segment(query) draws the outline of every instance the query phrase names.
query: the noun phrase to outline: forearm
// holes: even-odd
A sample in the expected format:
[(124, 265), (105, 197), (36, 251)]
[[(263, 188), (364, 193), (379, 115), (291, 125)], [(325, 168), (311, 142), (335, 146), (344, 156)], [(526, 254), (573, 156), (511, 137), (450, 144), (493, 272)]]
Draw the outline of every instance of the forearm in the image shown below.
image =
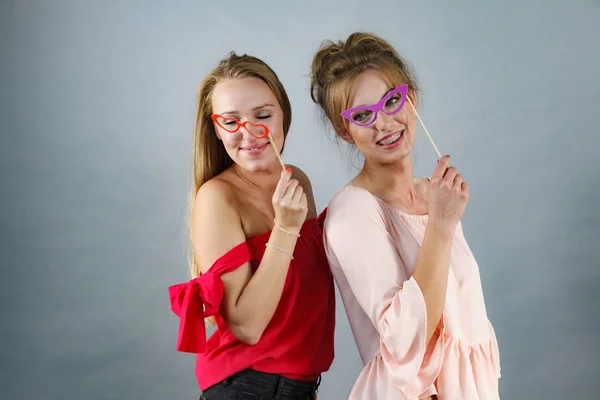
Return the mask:
[(231, 320), (234, 326), (234, 330), (238, 330), (242, 336), (246, 337), (250, 343), (256, 343), (259, 339), (270, 321), (279, 303), (282, 294), (290, 264), (291, 258), (287, 253), (293, 254), (297, 238), (276, 228), (271, 233), (268, 243), (282, 250), (269, 246), (266, 247), (261, 263), (243, 290), (236, 304), (231, 316)]
[(429, 343), (441, 319), (444, 307), (447, 287), (452, 242), (454, 235), (454, 231), (451, 227), (439, 225), (430, 222), (426, 229), (425, 234), (413, 275), (419, 286), (424, 297), (427, 311), (427, 330), (426, 343)]

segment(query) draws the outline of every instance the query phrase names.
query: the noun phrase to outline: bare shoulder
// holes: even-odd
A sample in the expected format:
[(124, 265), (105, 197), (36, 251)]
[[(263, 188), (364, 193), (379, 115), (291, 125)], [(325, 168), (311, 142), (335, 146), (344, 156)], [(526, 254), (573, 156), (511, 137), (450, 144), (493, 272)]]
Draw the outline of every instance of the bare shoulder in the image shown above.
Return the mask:
[(196, 195), (195, 201), (197, 205), (201, 205), (198, 203), (211, 203), (216, 201), (220, 202), (224, 200), (231, 200), (233, 197), (233, 187), (230, 183), (223, 179), (213, 178), (201, 186)]
[(227, 204), (233, 206), (235, 198), (235, 189), (231, 183), (224, 179), (216, 177), (207, 182), (197, 190), (194, 206), (198, 206), (202, 205), (210, 208), (211, 205), (220, 205)]
[(225, 180), (214, 178), (201, 186), (196, 195), (193, 208), (191, 230), (195, 252), (200, 269), (204, 272), (211, 266), (218, 257), (224, 254), (236, 245), (245, 240), (245, 235), (242, 228), (241, 219), (235, 205), (235, 194), (233, 186)]
[(314, 218), (317, 214), (316, 209), (316, 205), (310, 179), (304, 171), (298, 167), (293, 165), (287, 165), (292, 171), (292, 178), (297, 180), (303, 189), (306, 194), (308, 203), (309, 211), (308, 218)]
[(198, 215), (217, 214), (225, 217), (238, 214), (235, 205), (235, 191), (233, 185), (225, 180), (213, 178), (201, 186), (197, 192), (194, 202), (194, 215)]

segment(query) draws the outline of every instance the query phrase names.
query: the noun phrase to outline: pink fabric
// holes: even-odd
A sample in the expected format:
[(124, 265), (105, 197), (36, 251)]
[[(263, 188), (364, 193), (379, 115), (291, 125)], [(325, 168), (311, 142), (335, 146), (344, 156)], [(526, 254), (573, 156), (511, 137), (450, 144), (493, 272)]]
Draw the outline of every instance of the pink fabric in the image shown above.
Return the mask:
[(491, 400), (499, 398), (498, 381), (500, 374), (499, 352), (495, 335), (486, 313), (478, 266), (463, 235), (462, 224), (458, 225), (452, 247), (446, 301), (441, 322), (430, 343), (426, 345), (427, 316), (424, 298), (419, 286), (412, 276), (428, 220), (428, 216), (410, 215), (398, 210), (361, 188), (349, 186), (341, 190), (330, 202), (324, 229), (324, 242), (331, 269), (340, 292), (364, 367), (351, 390), (349, 399), (380, 400), (418, 399), (436, 394), (442, 400)]

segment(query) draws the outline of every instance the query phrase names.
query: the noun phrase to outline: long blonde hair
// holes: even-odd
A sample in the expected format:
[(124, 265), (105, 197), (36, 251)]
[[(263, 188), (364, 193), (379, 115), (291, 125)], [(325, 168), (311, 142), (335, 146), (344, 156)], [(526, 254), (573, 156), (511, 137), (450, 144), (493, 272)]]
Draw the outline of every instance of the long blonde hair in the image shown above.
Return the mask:
[(285, 139), (290, 128), (292, 115), (290, 102), (286, 92), (276, 73), (263, 61), (255, 57), (244, 54), (239, 56), (234, 52), (230, 52), (203, 80), (198, 91), (198, 106), (193, 137), (192, 181), (189, 195), (188, 232), (190, 242), (189, 263), (189, 269), (192, 280), (200, 275), (200, 270), (196, 258), (192, 241), (192, 216), (196, 194), (202, 185), (227, 169), (234, 163), (227, 153), (222, 143), (217, 137), (211, 116), (212, 112), (212, 96), (215, 86), (220, 82), (227, 79), (238, 79), (252, 77), (259, 78), (267, 84), (275, 96), (283, 112), (283, 131)]
[(346, 122), (339, 114), (346, 109), (354, 91), (359, 77), (365, 70), (374, 69), (382, 73), (383, 77), (392, 85), (409, 84), (409, 93), (415, 95), (418, 89), (416, 79), (412, 68), (406, 60), (402, 58), (389, 42), (371, 33), (355, 32), (348, 36), (347, 41), (325, 41), (314, 56), (311, 71), (311, 81), (310, 92), (313, 102), (319, 105), (325, 119), (330, 121), (334, 130), (338, 134), (347, 129)]

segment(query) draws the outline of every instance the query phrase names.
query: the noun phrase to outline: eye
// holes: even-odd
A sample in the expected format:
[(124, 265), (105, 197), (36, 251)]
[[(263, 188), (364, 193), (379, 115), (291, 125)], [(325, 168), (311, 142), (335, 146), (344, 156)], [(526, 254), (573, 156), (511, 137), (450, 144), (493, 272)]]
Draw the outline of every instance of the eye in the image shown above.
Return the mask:
[(269, 114), (262, 114), (264, 115), (260, 115), (256, 117), (257, 119), (264, 120), (271, 118), (271, 115)]
[(394, 95), (387, 101), (385, 106), (387, 107), (392, 106), (396, 104), (400, 101), (400, 97), (396, 95)]
[(367, 121), (371, 118), (372, 112), (370, 111), (364, 110), (366, 111), (360, 111), (352, 115), (352, 119), (357, 122), (363, 123)]
[(237, 117), (229, 117), (219, 116), (216, 120), (217, 124), (222, 128), (231, 132), (235, 131), (237, 128), (239, 124), (238, 119)]

